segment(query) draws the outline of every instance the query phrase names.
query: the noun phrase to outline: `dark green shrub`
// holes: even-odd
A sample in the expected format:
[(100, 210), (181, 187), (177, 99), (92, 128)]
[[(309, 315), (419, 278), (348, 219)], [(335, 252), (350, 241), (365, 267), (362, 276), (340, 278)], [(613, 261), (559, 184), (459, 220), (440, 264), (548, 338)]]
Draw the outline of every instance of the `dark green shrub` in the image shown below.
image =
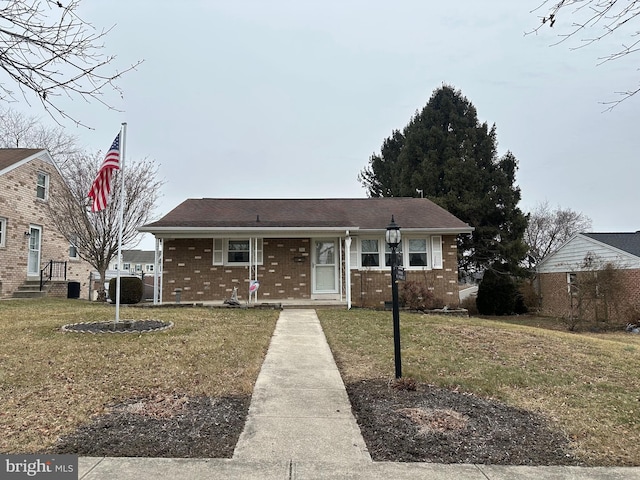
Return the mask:
[[(143, 295), (143, 283), (141, 279), (136, 277), (120, 277), (120, 304), (135, 304), (141, 302)], [(117, 282), (115, 277), (109, 281), (109, 296), (114, 304), (116, 300), (116, 288)]]
[(516, 301), (518, 290), (515, 282), (509, 273), (495, 270), (496, 269), (488, 269), (484, 274), (483, 278), (479, 286), (476, 303), (480, 315), (509, 315), (515, 313), (516, 307)]

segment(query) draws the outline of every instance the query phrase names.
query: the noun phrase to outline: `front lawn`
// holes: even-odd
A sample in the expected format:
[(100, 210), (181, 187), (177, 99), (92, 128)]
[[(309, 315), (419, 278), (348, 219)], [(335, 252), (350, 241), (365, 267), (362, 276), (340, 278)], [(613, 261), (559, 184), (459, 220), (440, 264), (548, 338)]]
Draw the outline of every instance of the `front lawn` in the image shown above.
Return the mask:
[[(640, 361), (640, 336), (625, 333), (581, 334), (485, 319), (422, 315), (402, 312), (400, 316), (403, 375), (422, 383), (457, 391), (472, 393), (487, 399), (497, 399), (509, 405), (540, 414), (554, 426), (565, 432), (578, 459), (586, 465), (640, 465), (637, 448), (640, 443), (640, 377), (635, 370)], [(324, 330), (346, 384), (353, 384), (370, 379), (394, 379), (392, 312), (354, 310), (349, 311), (329, 310), (318, 311)]]
[(174, 322), (175, 328), (163, 332), (139, 334), (91, 334), (61, 333), (60, 328), (63, 324), (87, 321), (113, 320), (114, 306), (74, 300), (39, 299), (0, 301), (0, 451), (7, 453), (23, 453), (39, 451), (51, 447), (59, 436), (68, 435), (92, 419), (108, 412), (108, 407), (135, 399), (152, 399), (156, 404), (148, 403), (156, 409), (162, 399), (213, 398), (239, 396), (249, 398), (267, 349), (279, 312), (271, 310), (243, 310), (196, 308), (149, 309), (121, 307), (121, 319), (155, 319)]

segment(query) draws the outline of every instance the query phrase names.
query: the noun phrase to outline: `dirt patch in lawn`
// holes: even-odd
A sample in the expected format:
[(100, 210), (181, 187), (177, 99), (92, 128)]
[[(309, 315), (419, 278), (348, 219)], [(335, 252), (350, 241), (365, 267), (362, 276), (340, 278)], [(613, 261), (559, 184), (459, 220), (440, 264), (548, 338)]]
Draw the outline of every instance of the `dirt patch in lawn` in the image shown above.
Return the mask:
[[(377, 461), (501, 464), (506, 465), (580, 465), (572, 454), (568, 440), (562, 433), (551, 428), (542, 417), (504, 404), (470, 395), (420, 384), (415, 385), (415, 391), (395, 390), (385, 380), (369, 380), (348, 384), (347, 389), (354, 412), (372, 458)], [(238, 438), (243, 429), (250, 401), (249, 397), (210, 398), (160, 394), (149, 398), (137, 398), (108, 408), (107, 413), (98, 416), (71, 435), (60, 439), (51, 452), (94, 456), (231, 458)]]

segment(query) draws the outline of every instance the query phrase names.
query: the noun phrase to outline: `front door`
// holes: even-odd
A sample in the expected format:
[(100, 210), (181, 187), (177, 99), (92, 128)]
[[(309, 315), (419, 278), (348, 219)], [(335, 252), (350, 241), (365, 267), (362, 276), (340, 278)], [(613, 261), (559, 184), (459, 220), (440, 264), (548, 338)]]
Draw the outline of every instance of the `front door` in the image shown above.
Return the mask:
[(314, 239), (313, 274), (313, 293), (323, 294), (324, 293), (338, 293), (337, 260), (337, 243), (335, 239)]
[(28, 276), (39, 276), (40, 274), (41, 239), (41, 234), (42, 230), (41, 227), (31, 225), (29, 233), (28, 267)]

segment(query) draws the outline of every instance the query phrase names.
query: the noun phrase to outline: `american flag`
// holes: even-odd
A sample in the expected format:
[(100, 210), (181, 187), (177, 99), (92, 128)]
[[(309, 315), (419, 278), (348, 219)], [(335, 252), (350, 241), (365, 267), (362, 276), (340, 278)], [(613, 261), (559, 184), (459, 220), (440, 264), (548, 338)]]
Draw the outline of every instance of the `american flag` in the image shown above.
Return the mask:
[(119, 170), (120, 150), (120, 134), (118, 134), (112, 144), (101, 166), (89, 192), (88, 197), (93, 199), (91, 212), (98, 212), (106, 208), (107, 202), (107, 198), (111, 190), (111, 182), (113, 170)]

